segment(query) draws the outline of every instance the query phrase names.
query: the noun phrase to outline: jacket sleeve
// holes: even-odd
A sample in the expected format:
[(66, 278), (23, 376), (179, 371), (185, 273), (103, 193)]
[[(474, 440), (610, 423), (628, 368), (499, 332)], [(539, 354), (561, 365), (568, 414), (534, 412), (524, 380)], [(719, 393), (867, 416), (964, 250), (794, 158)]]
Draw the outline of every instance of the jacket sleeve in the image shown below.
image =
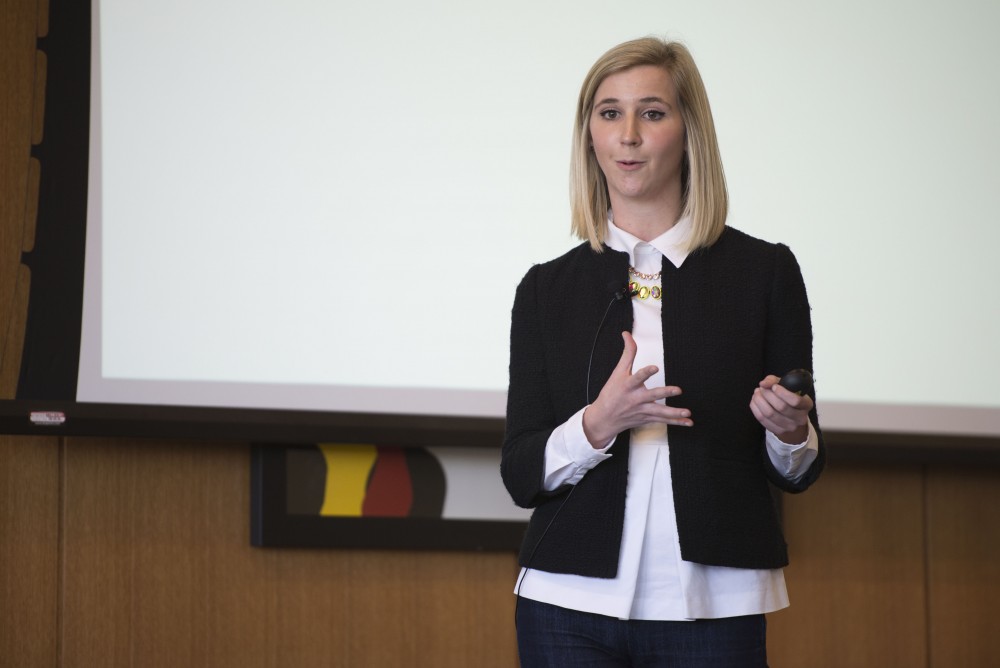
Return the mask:
[(511, 321), (509, 379), (505, 433), (501, 459), (501, 474), (504, 484), (515, 503), (522, 507), (533, 507), (542, 501), (563, 492), (564, 488), (548, 493), (543, 488), (546, 444), (557, 423), (554, 413), (547, 376), (544, 343), (540, 318), (538, 266), (536, 264), (523, 278), (516, 292)]
[[(765, 366), (767, 373), (781, 376), (793, 369), (804, 368), (813, 373), (811, 314), (805, 286), (798, 263), (788, 246), (777, 244), (775, 251), (775, 266), (770, 300), (765, 349)], [(776, 470), (765, 452), (765, 469), (771, 482), (784, 491), (795, 493), (804, 491), (818, 478), (825, 464), (825, 447), (815, 405), (809, 416), (816, 432), (819, 448), (817, 457), (803, 475), (794, 482), (787, 479)], [(816, 398), (814, 386), (810, 394), (814, 402)]]

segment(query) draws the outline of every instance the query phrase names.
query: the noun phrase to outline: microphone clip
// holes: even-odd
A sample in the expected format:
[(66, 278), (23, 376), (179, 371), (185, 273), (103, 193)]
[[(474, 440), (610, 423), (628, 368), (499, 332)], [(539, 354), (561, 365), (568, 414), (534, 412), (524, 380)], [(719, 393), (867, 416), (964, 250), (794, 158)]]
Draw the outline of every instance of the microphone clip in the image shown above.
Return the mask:
[(620, 289), (616, 292), (614, 296), (616, 301), (620, 301), (624, 299), (633, 297), (638, 294), (638, 290), (634, 288), (632, 284), (630, 284), (625, 287)]

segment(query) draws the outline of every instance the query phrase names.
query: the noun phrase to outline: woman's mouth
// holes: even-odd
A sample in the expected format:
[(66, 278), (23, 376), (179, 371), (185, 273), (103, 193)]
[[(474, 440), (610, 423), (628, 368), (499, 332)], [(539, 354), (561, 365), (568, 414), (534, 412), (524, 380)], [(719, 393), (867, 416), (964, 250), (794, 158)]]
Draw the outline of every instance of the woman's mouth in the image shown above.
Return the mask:
[(645, 163), (638, 161), (624, 160), (616, 161), (620, 168), (626, 171), (631, 171), (639, 168)]

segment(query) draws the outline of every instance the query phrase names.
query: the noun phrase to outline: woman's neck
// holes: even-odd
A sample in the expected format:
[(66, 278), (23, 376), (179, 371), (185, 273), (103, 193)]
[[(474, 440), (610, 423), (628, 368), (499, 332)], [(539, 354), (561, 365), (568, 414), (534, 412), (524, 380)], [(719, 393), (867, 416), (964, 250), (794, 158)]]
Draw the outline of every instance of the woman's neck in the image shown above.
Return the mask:
[(651, 241), (673, 227), (680, 218), (681, 208), (678, 203), (667, 207), (663, 202), (658, 202), (646, 204), (630, 202), (622, 202), (616, 203), (612, 201), (613, 220), (617, 227), (644, 241)]

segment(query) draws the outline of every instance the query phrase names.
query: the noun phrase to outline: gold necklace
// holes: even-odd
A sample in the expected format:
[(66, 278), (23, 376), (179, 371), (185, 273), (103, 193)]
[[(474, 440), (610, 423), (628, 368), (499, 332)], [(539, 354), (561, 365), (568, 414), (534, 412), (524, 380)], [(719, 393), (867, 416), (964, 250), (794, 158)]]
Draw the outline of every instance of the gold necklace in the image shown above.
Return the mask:
[(635, 297), (641, 300), (646, 300), (647, 298), (651, 298), (655, 300), (661, 300), (662, 295), (662, 291), (659, 285), (650, 286), (642, 285), (635, 281), (630, 281), (628, 285), (630, 293)]
[(633, 267), (630, 265), (628, 269), (630, 275), (649, 281), (660, 280), (662, 271), (658, 272), (654, 274), (647, 274), (639, 272)]

